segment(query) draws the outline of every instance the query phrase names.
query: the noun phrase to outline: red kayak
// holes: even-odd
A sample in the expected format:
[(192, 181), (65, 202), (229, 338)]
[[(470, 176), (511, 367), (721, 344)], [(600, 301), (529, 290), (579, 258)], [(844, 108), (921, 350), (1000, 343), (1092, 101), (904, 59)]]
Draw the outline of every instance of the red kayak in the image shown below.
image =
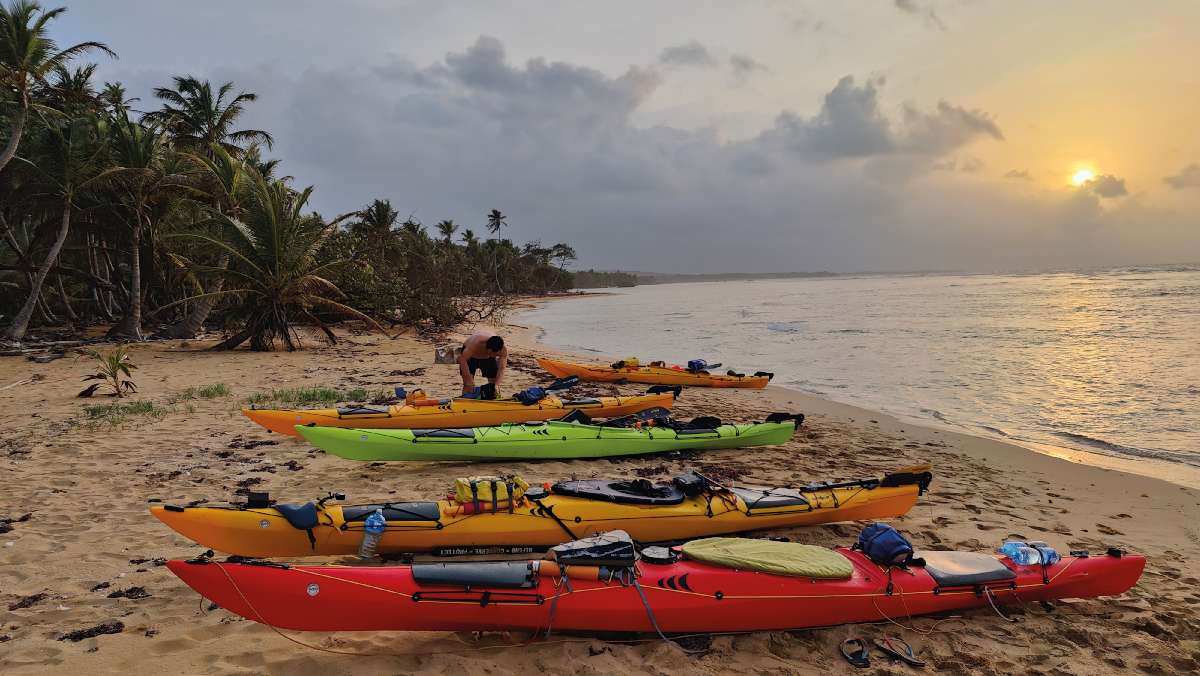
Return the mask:
[(920, 552), (926, 565), (887, 570), (854, 549), (833, 549), (849, 562), (846, 579), (821, 579), (738, 570), (686, 559), (667, 564), (641, 561), (626, 569), (560, 565), (552, 561), (529, 561), (368, 566), (290, 566), (259, 562), (169, 561), (168, 568), (206, 598), (245, 618), (286, 629), (314, 631), (403, 630), (409, 631), (544, 630), (688, 633), (794, 629), (873, 621), (1010, 603), (1120, 595), (1136, 584), (1144, 568), (1145, 557), (1112, 550), (1105, 554), (1067, 556), (1048, 566), (1018, 566), (1005, 557), (969, 552)]

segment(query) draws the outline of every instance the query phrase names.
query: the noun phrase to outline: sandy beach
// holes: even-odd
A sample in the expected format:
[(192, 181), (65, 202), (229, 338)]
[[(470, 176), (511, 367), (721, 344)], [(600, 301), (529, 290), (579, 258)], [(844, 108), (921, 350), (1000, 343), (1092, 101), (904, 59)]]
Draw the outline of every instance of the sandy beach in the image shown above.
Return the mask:
[[(211, 340), (156, 342), (132, 346), (138, 395), (162, 407), (155, 416), (133, 415), (118, 425), (84, 420), (83, 406), (102, 402), (74, 398), (91, 364), (72, 356), (42, 365), (17, 357), (0, 358), (0, 458), (5, 488), (0, 497), (0, 663), (4, 673), (284, 673), (293, 674), (446, 672), (527, 673), (841, 673), (850, 671), (836, 650), (846, 636), (902, 635), (934, 669), (955, 673), (1174, 673), (1200, 670), (1200, 576), (1191, 567), (1200, 557), (1200, 492), (1170, 483), (1071, 462), (1004, 443), (924, 427), (786, 390), (685, 392), (676, 409), (680, 417), (707, 414), (742, 422), (779, 410), (805, 412), (808, 421), (792, 441), (780, 447), (711, 452), (689, 461), (654, 457), (601, 461), (515, 463), (504, 466), (536, 481), (573, 477), (669, 476), (691, 465), (761, 485), (877, 475), (907, 465), (932, 462), (935, 476), (931, 491), (896, 525), (920, 547), (990, 550), (1007, 537), (1041, 539), (1062, 550), (1119, 546), (1149, 557), (1142, 583), (1122, 598), (1061, 602), (1051, 612), (1039, 606), (1013, 608), (1014, 624), (986, 610), (952, 619), (899, 618), (897, 624), (713, 637), (706, 651), (693, 657), (658, 639), (618, 644), (585, 637), (559, 637), (527, 644), (524, 634), (287, 634), (211, 608), (160, 564), (167, 558), (194, 556), (202, 550), (155, 521), (146, 511), (150, 502), (230, 501), (237, 489), (269, 490), (275, 498), (296, 501), (343, 489), (353, 503), (379, 498), (422, 499), (444, 493), (454, 478), (480, 470), (462, 463), (356, 464), (325, 455), (296, 440), (266, 433), (237, 413), (245, 398), (272, 388), (306, 386), (385, 388), (421, 386), (434, 396), (457, 390), (456, 367), (432, 364), (433, 344), (413, 337), (345, 331), (336, 347), (311, 339), (300, 353), (208, 352)], [(532, 357), (553, 352), (537, 344), (529, 327), (507, 327), (513, 354), (510, 390), (544, 380)], [(844, 524), (771, 533), (825, 546), (852, 544), (860, 525)], [(229, 394), (207, 398), (187, 389), (224, 383)], [(108, 633), (72, 641), (63, 635), (99, 627)], [(876, 674), (909, 671), (876, 657)], [(583, 392), (636, 391), (636, 387), (583, 386)]]

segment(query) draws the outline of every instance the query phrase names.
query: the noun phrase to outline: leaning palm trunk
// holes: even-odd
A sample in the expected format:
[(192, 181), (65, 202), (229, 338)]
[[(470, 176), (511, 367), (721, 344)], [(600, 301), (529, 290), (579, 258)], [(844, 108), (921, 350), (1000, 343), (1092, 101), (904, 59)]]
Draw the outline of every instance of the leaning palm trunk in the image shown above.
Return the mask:
[(1, 172), (15, 155), (22, 137), (28, 112), (28, 108), (22, 104), (12, 122), (9, 140), (0, 154), (0, 170)]
[(70, 197), (64, 200), (61, 224), (56, 239), (47, 255), (44, 263), (39, 268), (33, 280), (28, 298), (14, 319), (6, 333), (6, 338), (11, 341), (19, 341), (23, 339), (28, 328), (34, 309), (40, 298), (43, 285), (50, 271), (56, 263), (69, 231), (72, 205)]
[[(219, 276), (213, 283), (212, 287), (206, 291), (206, 296), (196, 301), (187, 316), (179, 322), (158, 332), (155, 337), (166, 338), (191, 338), (198, 334), (220, 298), (224, 283), (224, 276)], [(218, 266), (223, 272), (228, 266), (230, 258), (228, 254), (223, 254), (219, 261)]]

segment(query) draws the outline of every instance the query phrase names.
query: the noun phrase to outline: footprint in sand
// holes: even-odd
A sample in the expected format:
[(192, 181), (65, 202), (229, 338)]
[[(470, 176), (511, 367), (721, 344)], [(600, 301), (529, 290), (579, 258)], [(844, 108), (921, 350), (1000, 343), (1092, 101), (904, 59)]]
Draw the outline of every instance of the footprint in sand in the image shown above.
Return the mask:
[(1104, 524), (1097, 524), (1096, 529), (1102, 534), (1115, 536), (1124, 535), (1124, 533), (1116, 529), (1111, 527)]

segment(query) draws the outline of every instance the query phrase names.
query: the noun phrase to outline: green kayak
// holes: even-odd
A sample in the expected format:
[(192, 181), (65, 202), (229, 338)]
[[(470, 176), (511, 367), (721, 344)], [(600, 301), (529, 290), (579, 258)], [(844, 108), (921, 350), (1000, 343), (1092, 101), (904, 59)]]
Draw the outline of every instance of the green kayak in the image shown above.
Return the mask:
[(614, 427), (555, 421), (455, 429), (355, 429), (313, 426), (296, 426), (296, 431), (310, 443), (327, 452), (347, 459), (365, 461), (481, 461), (594, 458), (644, 454), (678, 450), (709, 450), (780, 444), (790, 439), (804, 416), (796, 415), (783, 420), (745, 424), (725, 424), (710, 428), (678, 428), (645, 426), (638, 428)]

